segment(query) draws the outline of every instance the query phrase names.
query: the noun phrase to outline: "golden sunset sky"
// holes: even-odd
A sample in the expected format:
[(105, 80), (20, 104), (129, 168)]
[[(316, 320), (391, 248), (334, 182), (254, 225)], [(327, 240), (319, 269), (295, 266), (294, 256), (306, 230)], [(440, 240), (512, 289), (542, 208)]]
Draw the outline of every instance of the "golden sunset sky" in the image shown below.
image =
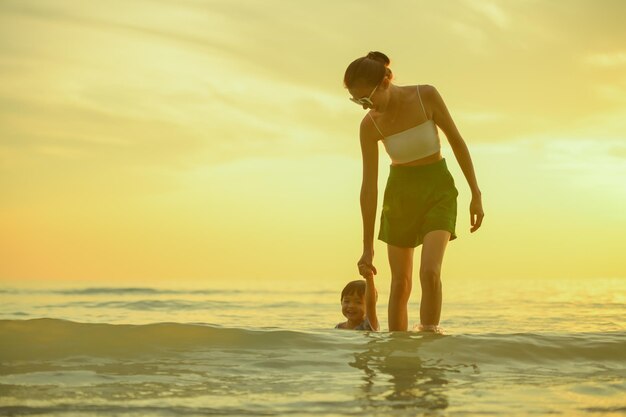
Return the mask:
[[(2, 0), (0, 12), (0, 284), (65, 281), (98, 285), (192, 282), (202, 284), (272, 280), (312, 285), (358, 278), (355, 265), (361, 254), (360, 182), (361, 168), (358, 128), (365, 111), (351, 103), (341, 81), (347, 64), (373, 49), (387, 53), (398, 85), (431, 84), (439, 90), (470, 150), (483, 194), (485, 221), (478, 233), (469, 234), (469, 189), (443, 134), (444, 153), (459, 189), (458, 239), (450, 244), (444, 264), (444, 280), (572, 277), (581, 278), (626, 277), (626, 2), (620, 1), (366, 1), (281, 1), (173, 0), (88, 2), (80, 0)], [(375, 263), (381, 277), (390, 278), (385, 244), (377, 240)], [(379, 201), (391, 161), (381, 147)]]

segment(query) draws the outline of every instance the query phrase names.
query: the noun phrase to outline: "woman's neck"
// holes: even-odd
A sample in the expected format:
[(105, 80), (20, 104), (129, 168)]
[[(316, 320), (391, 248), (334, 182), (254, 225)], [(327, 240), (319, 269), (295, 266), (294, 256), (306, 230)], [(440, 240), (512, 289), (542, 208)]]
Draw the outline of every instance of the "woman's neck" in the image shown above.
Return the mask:
[(384, 112), (387, 117), (389, 117), (391, 122), (395, 121), (402, 105), (402, 93), (401, 88), (393, 84), (391, 84), (389, 88), (389, 99), (387, 107)]

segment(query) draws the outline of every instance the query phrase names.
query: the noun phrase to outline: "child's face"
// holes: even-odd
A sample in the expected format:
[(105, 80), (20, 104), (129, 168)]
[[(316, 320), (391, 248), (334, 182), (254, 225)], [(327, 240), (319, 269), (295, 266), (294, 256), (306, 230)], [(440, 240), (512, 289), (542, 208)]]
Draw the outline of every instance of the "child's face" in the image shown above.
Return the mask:
[(343, 315), (349, 320), (354, 322), (361, 321), (365, 318), (364, 296), (359, 296), (357, 293), (353, 294), (344, 295), (341, 302)]

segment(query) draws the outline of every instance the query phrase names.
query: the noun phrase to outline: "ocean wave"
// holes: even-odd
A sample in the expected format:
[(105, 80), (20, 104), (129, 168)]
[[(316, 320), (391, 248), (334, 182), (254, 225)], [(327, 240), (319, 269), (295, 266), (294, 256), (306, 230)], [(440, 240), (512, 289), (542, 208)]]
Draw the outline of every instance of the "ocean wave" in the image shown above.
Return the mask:
[(159, 288), (141, 287), (88, 287), (90, 288), (68, 289), (49, 290), (48, 292), (65, 295), (153, 295), (188, 294), (207, 295), (220, 294), (238, 294), (242, 292), (239, 290), (217, 290), (195, 289), (179, 290)]
[[(198, 288), (176, 289), (141, 287), (98, 287), (76, 288), (15, 288), (7, 287), (5, 288), (0, 288), (0, 294), (24, 295), (37, 294), (52, 294), (73, 296), (78, 295), (139, 295), (231, 295), (249, 294), (249, 289), (208, 289)], [(267, 289), (255, 289), (254, 294), (308, 294), (313, 295), (328, 294), (330, 290), (309, 290), (281, 288), (269, 288)], [(334, 293), (334, 290), (329, 293)]]
[(65, 301), (58, 303), (43, 305), (39, 308), (46, 309), (70, 308), (105, 309), (124, 310), (147, 311), (179, 311), (202, 310), (219, 309), (223, 311), (228, 310), (246, 309), (250, 307), (268, 309), (280, 309), (297, 308), (302, 305), (297, 302), (286, 301), (265, 303), (254, 300), (234, 302), (233, 301), (205, 299), (198, 300), (168, 299), (138, 299), (126, 301), (122, 300), (98, 301)]
[(229, 309), (241, 308), (241, 306), (232, 302), (211, 300), (193, 301), (172, 299), (164, 300), (142, 299), (144, 300), (124, 301), (75, 301), (46, 305), (41, 308), (68, 308), (77, 307), (101, 309), (122, 309), (144, 311), (155, 311), (162, 310), (166, 311), (173, 310), (198, 310), (214, 308)]
[(328, 341), (308, 333), (276, 329), (263, 329), (225, 328), (219, 326), (202, 324), (160, 323), (139, 325), (96, 323), (81, 323), (59, 319), (42, 318), (26, 320), (0, 320), (0, 361), (15, 360), (46, 359), (75, 356), (97, 356), (122, 357), (169, 351), (196, 350), (206, 348), (210, 349), (239, 348), (270, 349), (278, 347), (301, 348), (315, 348), (328, 345)]
[(168, 407), (161, 404), (157, 405), (128, 405), (108, 404), (104, 405), (98, 404), (53, 404), (45, 406), (26, 406), (22, 405), (12, 406), (0, 406), (0, 415), (16, 416), (39, 415), (55, 416), (58, 415), (87, 415), (91, 416), (106, 415), (123, 416), (121, 415), (150, 416), (206, 416), (210, 415), (239, 416), (277, 415), (273, 412), (259, 413), (258, 409), (247, 409), (243, 407), (212, 407), (186, 406)]
[(336, 331), (300, 331), (272, 328), (266, 329), (230, 328), (200, 323), (159, 323), (139, 325), (96, 323), (84, 323), (48, 318), (26, 320), (0, 320), (0, 362), (23, 360), (44, 360), (76, 356), (113, 357), (125, 357), (150, 354), (166, 355), (206, 350), (227, 350), (248, 351), (269, 350), (359, 352), (370, 357), (381, 355), (437, 357), (463, 363), (488, 363), (510, 361), (537, 363), (567, 361), (623, 364), (626, 360), (626, 332), (555, 334), (536, 334), (532, 333), (468, 335), (437, 335), (410, 332), (380, 333)]

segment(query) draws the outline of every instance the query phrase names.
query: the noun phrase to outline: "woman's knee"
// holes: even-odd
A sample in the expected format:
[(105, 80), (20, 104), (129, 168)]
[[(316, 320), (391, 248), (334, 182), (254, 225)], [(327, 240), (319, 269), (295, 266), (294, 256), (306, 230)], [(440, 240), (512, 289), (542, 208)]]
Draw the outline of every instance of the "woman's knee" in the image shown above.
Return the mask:
[(398, 296), (405, 296), (407, 299), (410, 295), (412, 286), (412, 278), (408, 275), (392, 275), (391, 289), (392, 293)]
[(425, 265), (420, 268), (420, 282), (423, 290), (437, 290), (441, 288), (441, 265)]

